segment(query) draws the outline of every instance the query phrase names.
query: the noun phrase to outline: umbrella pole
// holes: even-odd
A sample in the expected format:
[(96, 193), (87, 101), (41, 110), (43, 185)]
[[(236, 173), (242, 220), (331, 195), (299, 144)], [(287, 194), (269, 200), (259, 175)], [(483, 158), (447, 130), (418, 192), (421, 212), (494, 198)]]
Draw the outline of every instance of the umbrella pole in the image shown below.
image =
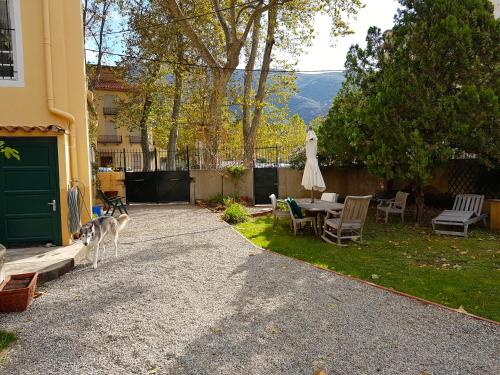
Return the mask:
[(314, 203), (314, 189), (311, 189), (311, 203)]

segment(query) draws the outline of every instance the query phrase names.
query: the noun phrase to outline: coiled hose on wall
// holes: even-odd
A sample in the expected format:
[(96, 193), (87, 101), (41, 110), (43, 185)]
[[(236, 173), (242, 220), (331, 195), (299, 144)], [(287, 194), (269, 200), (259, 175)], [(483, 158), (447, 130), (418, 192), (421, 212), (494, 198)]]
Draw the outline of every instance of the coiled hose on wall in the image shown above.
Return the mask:
[(82, 203), (80, 189), (76, 186), (69, 190), (68, 195), (68, 221), (70, 233), (76, 233), (80, 231), (81, 225), (81, 207)]

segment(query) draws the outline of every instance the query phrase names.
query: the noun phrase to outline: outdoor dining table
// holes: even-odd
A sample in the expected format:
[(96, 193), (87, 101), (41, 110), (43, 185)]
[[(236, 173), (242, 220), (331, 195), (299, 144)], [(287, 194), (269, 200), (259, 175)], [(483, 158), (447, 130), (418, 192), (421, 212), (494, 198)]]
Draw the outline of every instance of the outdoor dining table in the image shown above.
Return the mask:
[(322, 218), (324, 214), (325, 214), (327, 210), (337, 211), (341, 211), (344, 206), (343, 204), (316, 199), (312, 203), (310, 198), (300, 198), (296, 200), (298, 206), (305, 210), (317, 215), (317, 222), (319, 233), (321, 233), (322, 227)]

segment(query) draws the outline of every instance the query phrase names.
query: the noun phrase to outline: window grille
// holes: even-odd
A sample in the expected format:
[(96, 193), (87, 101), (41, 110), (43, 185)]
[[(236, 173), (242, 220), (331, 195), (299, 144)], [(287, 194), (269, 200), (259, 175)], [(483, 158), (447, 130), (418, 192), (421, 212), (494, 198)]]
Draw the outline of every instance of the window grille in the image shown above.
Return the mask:
[(14, 65), (13, 36), (14, 30), (12, 26), (9, 0), (0, 0), (0, 80), (10, 79), (11, 80), (15, 78), (17, 72)]

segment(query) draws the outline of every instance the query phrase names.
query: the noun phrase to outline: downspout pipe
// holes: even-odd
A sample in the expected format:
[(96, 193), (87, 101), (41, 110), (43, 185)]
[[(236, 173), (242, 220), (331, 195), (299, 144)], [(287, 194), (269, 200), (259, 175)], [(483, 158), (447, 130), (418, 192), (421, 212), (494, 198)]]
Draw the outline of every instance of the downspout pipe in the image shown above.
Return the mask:
[(69, 125), (70, 163), (71, 180), (74, 185), (78, 180), (78, 169), (76, 149), (75, 128), (75, 117), (71, 114), (56, 107), (55, 102), (53, 83), (52, 51), (51, 40), (50, 7), (50, 0), (43, 0), (42, 4), (43, 8), (43, 41), (45, 57), (46, 92), (48, 109), (50, 113), (67, 121)]

